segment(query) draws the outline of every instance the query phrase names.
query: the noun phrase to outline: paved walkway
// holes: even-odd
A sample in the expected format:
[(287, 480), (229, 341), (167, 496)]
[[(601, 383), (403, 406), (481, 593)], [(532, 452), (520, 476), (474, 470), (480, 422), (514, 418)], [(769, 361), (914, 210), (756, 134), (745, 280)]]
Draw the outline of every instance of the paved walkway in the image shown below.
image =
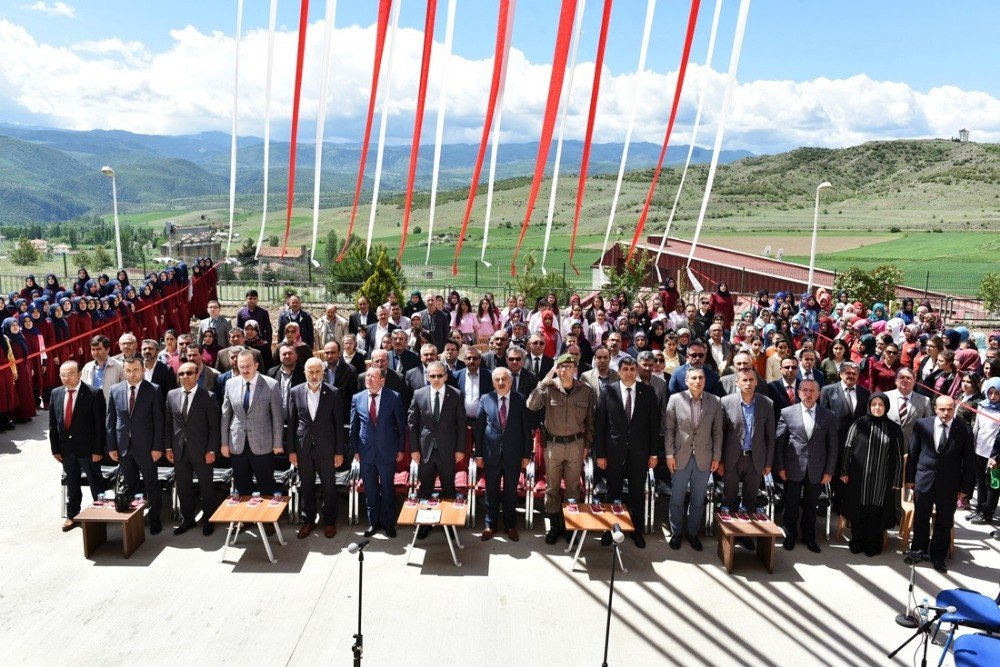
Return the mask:
[[(150, 536), (131, 559), (123, 561), (115, 543), (103, 546), (89, 560), (83, 557), (80, 531), (60, 532), (58, 466), (49, 455), (43, 412), (34, 422), (0, 436), (0, 538), (4, 560), (0, 575), (0, 641), (7, 664), (133, 664), (348, 665), (357, 621), (357, 559), (344, 549), (361, 534), (343, 525), (332, 541), (317, 533), (300, 542), (288, 527), (289, 547), (276, 547), (277, 564), (269, 564), (259, 543), (248, 539), (229, 555), (238, 559), (236, 565), (219, 563), (223, 531), (205, 539), (198, 530), (173, 538), (171, 521), (160, 536)], [(872, 559), (851, 555), (843, 544), (823, 544), (822, 554), (778, 551), (776, 572), (770, 576), (752, 555), (739, 552), (734, 575), (726, 575), (716, 555), (714, 538), (705, 539), (705, 552), (671, 551), (659, 534), (640, 552), (626, 540), (624, 555), (629, 572), (617, 575), (609, 663), (616, 665), (886, 665), (885, 655), (909, 635), (892, 621), (902, 606), (909, 571), (896, 551)], [(460, 531), (466, 546), (461, 570), (452, 566), (443, 535), (438, 531), (421, 543), (410, 566), (404, 564), (407, 539), (378, 537), (368, 549), (365, 564), (365, 665), (598, 665), (601, 661), (611, 552), (589, 539), (577, 572), (569, 573), (570, 556), (543, 543), (537, 521), (535, 534), (524, 531), (517, 545), (498, 537), (486, 545), (477, 539), (481, 528)], [(959, 521), (957, 554), (945, 576), (924, 565), (917, 569), (918, 599), (961, 584), (996, 596), (1000, 564), (1000, 543)], [(896, 662), (910, 664), (914, 652), (908, 648)], [(936, 662), (941, 650), (932, 646), (929, 656)]]

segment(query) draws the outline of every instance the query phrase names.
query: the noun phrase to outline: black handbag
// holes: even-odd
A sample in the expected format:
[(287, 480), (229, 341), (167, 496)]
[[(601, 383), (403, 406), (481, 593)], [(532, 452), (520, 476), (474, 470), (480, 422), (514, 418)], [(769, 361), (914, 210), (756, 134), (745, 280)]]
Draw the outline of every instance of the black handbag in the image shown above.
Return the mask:
[(126, 477), (122, 465), (120, 464), (116, 473), (114, 484), (114, 490), (115, 494), (114, 501), (115, 511), (123, 513), (128, 513), (131, 509), (131, 491), (126, 481)]

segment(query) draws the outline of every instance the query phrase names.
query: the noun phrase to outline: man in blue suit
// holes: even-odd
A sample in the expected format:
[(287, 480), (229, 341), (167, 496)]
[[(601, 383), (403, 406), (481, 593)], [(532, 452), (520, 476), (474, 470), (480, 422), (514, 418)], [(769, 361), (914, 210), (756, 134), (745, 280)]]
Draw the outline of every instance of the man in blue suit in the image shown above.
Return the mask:
[(356, 460), (360, 462), (362, 480), (364, 485), (369, 527), (364, 533), (365, 537), (371, 537), (381, 528), (390, 539), (396, 537), (395, 520), (395, 494), (394, 479), (397, 463), (403, 459), (405, 426), (403, 414), (403, 404), (399, 394), (385, 387), (386, 368), (378, 369), (372, 367), (365, 376), (365, 390), (354, 395), (351, 406), (350, 437), (350, 446)]
[(165, 438), (164, 417), (164, 400), (158, 388), (144, 379), (142, 362), (137, 356), (125, 362), (124, 369), (125, 381), (113, 385), (109, 392), (107, 403), (107, 449), (111, 458), (122, 465), (128, 486), (137, 490), (140, 472), (149, 506), (150, 533), (155, 535), (161, 532), (161, 496), (157, 472), (157, 463), (163, 454)]
[[(532, 442), (531, 433), (533, 421), (527, 409), (525, 397), (511, 390), (511, 373), (506, 367), (498, 367), (491, 373), (495, 390), (481, 396), (474, 432), (474, 454), (477, 466), (486, 472), (486, 527), (481, 537), (484, 542), (490, 540), (496, 532), (502, 505), (504, 523), (508, 538), (516, 543), (519, 539), (516, 523), (517, 486), (520, 471), (527, 466), (531, 453)], [(501, 478), (504, 486), (501, 498)]]

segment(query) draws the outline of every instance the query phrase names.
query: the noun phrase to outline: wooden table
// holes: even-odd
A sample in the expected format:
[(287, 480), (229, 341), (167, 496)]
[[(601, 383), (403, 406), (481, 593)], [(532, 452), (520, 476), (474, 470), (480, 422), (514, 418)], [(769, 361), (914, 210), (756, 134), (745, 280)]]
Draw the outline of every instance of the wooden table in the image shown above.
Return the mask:
[[(419, 529), (423, 526), (439, 526), (443, 528), (455, 567), (461, 567), (462, 563), (458, 560), (455, 548), (464, 549), (464, 545), (460, 542), (457, 532), (457, 526), (465, 525), (468, 513), (468, 502), (458, 507), (453, 500), (441, 500), (436, 507), (431, 507), (426, 503), (419, 503), (414, 506), (408, 506), (405, 501), (397, 520), (398, 525), (414, 526), (414, 533), (408, 548), (407, 559), (406, 563), (409, 564)], [(433, 523), (417, 523), (417, 516), (420, 509), (441, 510), (440, 519)]]
[(231, 505), (228, 497), (219, 507), (209, 520), (214, 523), (229, 523), (221, 561), (226, 563), (226, 556), (229, 547), (235, 544), (243, 524), (256, 524), (261, 539), (270, 562), (275, 564), (276, 560), (273, 554), (264, 528), (266, 524), (272, 524), (275, 529), (278, 541), (282, 545), (286, 544), (278, 522), (288, 506), (289, 496), (282, 496), (278, 502), (273, 502), (271, 496), (262, 497), (260, 503), (254, 506), (250, 504), (252, 496), (240, 496), (238, 504)]
[(99, 506), (91, 505), (73, 518), (82, 525), (84, 557), (89, 557), (99, 546), (107, 541), (107, 523), (120, 524), (122, 534), (123, 556), (128, 559), (145, 540), (145, 532), (143, 518), (143, 510), (146, 506), (145, 502), (127, 512), (120, 513), (115, 510), (113, 502)]
[(718, 553), (728, 574), (733, 572), (734, 564), (735, 538), (747, 537), (756, 540), (756, 551), (760, 560), (771, 574), (774, 570), (774, 559), (776, 538), (783, 536), (782, 530), (772, 521), (742, 521), (734, 517), (729, 521), (723, 521), (717, 513), (716, 518), (719, 530)]
[[(621, 514), (615, 514), (610, 503), (601, 504), (603, 511), (599, 513), (594, 513), (589, 503), (578, 503), (578, 512), (569, 512), (567, 503), (563, 503), (563, 516), (566, 527), (573, 531), (570, 542), (564, 553), (571, 553), (576, 541), (576, 551), (569, 571), (574, 571), (588, 532), (593, 531), (611, 531), (612, 527), (617, 523), (623, 532), (635, 531), (634, 524), (626, 507)], [(619, 565), (623, 573), (629, 571), (624, 567), (621, 557), (620, 551), (616, 551)]]

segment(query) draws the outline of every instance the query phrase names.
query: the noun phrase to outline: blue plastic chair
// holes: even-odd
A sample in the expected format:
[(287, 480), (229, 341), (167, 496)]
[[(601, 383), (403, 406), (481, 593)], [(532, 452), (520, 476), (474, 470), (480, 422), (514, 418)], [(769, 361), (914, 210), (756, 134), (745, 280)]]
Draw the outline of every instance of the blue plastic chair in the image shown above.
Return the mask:
[[(936, 635), (942, 623), (951, 623), (952, 627), (945, 644), (942, 659), (955, 639), (955, 633), (958, 625), (984, 631), (990, 635), (1000, 634), (1000, 594), (996, 600), (971, 589), (958, 588), (941, 591), (937, 596), (935, 604), (942, 607), (954, 606), (957, 610), (953, 613), (946, 613), (941, 616), (934, 633)], [(957, 661), (958, 645), (956, 641), (955, 648)], [(996, 649), (1000, 650), (1000, 641)], [(992, 664), (1000, 664), (999, 660)], [(985, 664), (983, 663), (966, 663), (970, 664)]]
[(956, 667), (977, 667), (994, 666), (1000, 664), (1000, 637), (980, 634), (971, 634), (961, 636), (956, 640), (954, 650), (954, 660)]

